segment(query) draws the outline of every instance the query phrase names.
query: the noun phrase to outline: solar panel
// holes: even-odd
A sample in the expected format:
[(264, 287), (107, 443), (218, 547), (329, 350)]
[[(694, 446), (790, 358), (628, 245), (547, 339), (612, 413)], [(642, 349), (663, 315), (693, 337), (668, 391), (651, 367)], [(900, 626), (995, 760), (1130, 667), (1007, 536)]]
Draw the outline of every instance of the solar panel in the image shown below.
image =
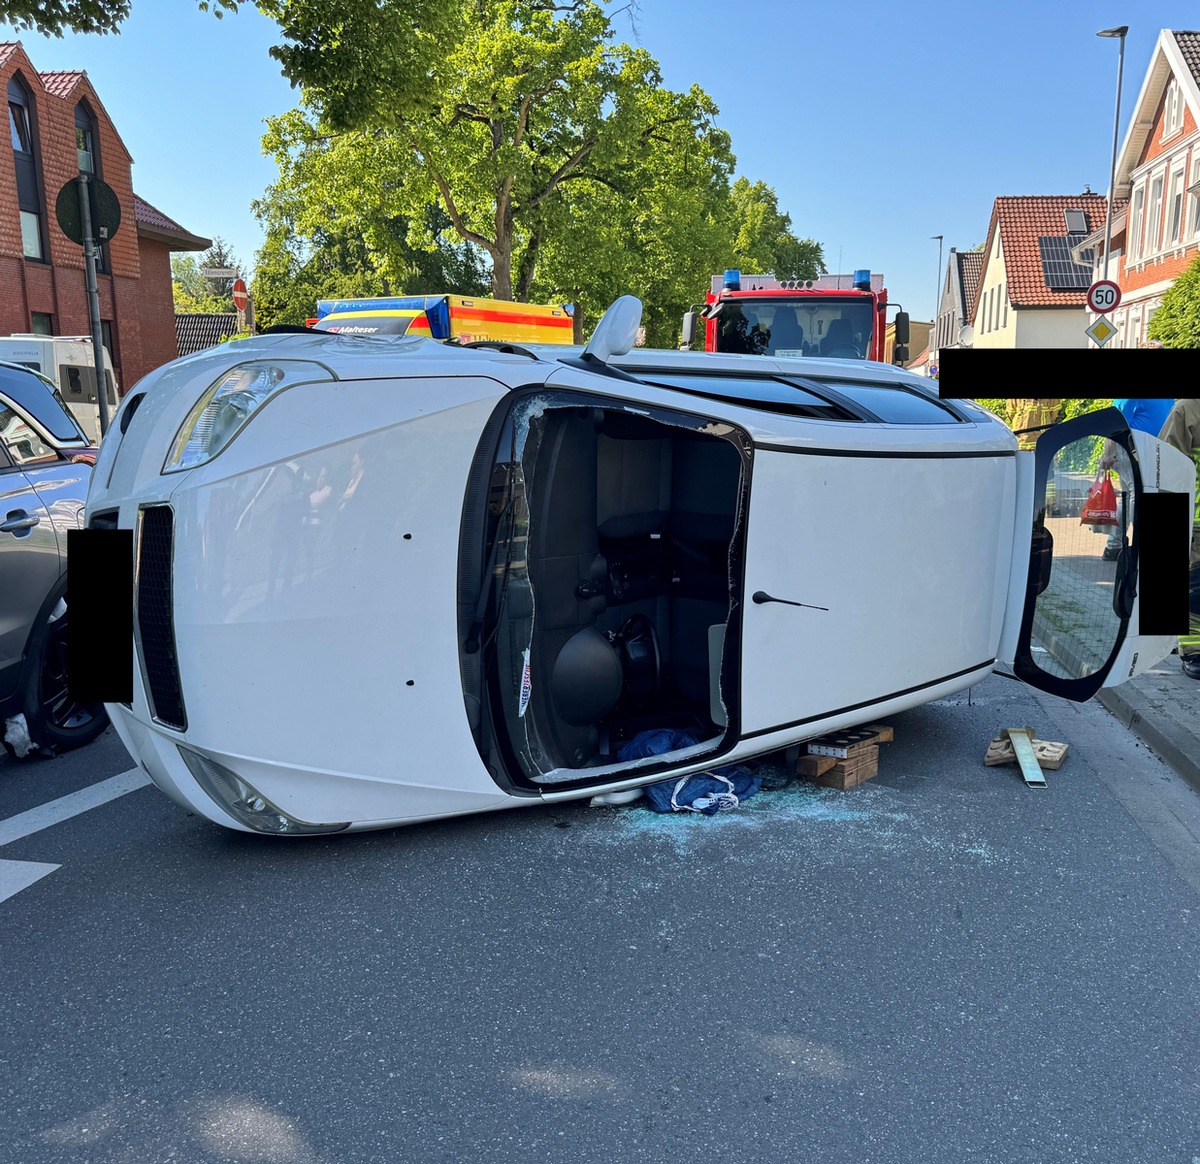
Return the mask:
[(1040, 236), (1038, 241), (1045, 284), (1055, 290), (1087, 289), (1091, 283), (1092, 269), (1075, 263), (1071, 257), (1068, 239), (1062, 236)]

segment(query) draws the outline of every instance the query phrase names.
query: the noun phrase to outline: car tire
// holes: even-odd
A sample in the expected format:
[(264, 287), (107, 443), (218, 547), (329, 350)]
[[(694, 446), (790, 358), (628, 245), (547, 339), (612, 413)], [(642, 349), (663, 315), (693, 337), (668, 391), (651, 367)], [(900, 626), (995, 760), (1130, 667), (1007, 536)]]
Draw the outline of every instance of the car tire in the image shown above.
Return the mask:
[(108, 727), (109, 719), (103, 703), (83, 703), (71, 699), (68, 693), (66, 657), (67, 612), (55, 617), (56, 610), (65, 605), (65, 580), (60, 585), (32, 634), (25, 681), (23, 709), (30, 737), (40, 753), (52, 755), (91, 743)]

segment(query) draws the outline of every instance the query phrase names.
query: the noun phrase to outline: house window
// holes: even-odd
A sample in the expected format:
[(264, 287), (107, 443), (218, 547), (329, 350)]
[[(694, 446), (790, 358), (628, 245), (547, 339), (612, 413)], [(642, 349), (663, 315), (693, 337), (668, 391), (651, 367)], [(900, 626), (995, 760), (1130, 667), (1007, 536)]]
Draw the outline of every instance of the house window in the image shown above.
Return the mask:
[(1196, 156), (1192, 167), (1190, 232), (1192, 237), (1200, 236), (1200, 151), (1194, 150)]
[(1007, 327), (1008, 319), (1008, 301), (1007, 288), (1005, 283), (1003, 290), (1002, 298), (1003, 302), (1003, 325), (1001, 326)]
[(79, 171), (91, 174), (98, 173), (95, 161), (95, 122), (86, 106), (82, 102), (75, 108), (75, 132)]
[(1181, 165), (1172, 175), (1168, 205), (1169, 221), (1166, 238), (1166, 243), (1172, 243), (1179, 239), (1182, 223), (1184, 170)]
[(1146, 228), (1146, 244), (1144, 253), (1148, 255), (1157, 252), (1160, 246), (1162, 227), (1162, 204), (1164, 180), (1164, 175), (1161, 174), (1152, 179), (1150, 190), (1149, 207)]
[(1172, 78), (1168, 86), (1164, 101), (1162, 141), (1166, 141), (1182, 129), (1183, 119), (1183, 107), (1182, 92), (1176, 79)]
[(1141, 242), (1141, 237), (1143, 218), (1143, 210), (1145, 190), (1144, 186), (1139, 186), (1133, 193), (1129, 222), (1128, 241), (1129, 259), (1133, 260), (1143, 253)]
[(37, 162), (32, 100), (29, 91), (18, 76), (14, 76), (7, 84), (7, 94), (23, 251), (24, 257), (44, 261), (46, 254), (41, 197)]
[[(77, 154), (80, 173), (92, 174), (99, 179), (102, 174), (98, 149), (96, 122), (95, 118), (86, 102), (81, 101), (76, 107), (74, 117)], [(97, 272), (104, 275), (111, 272), (108, 243), (101, 242), (97, 254)]]
[(54, 334), (53, 327), (53, 317), (49, 314), (45, 313), (33, 312), (31, 318), (31, 330), (33, 334), (38, 335), (51, 336)]

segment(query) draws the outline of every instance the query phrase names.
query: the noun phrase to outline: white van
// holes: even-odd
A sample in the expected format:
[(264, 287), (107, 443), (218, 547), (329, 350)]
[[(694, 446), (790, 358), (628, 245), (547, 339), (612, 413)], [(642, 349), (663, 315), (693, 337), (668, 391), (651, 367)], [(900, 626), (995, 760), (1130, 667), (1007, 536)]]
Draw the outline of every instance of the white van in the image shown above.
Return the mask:
[[(64, 401), (89, 439), (98, 446), (101, 436), (94, 360), (91, 337), (82, 336), (55, 337), (30, 334), (18, 334), (0, 338), (0, 360), (25, 366), (41, 373), (54, 381)], [(106, 348), (103, 355), (110, 417), (115, 413), (118, 403), (117, 386), (111, 358)]]

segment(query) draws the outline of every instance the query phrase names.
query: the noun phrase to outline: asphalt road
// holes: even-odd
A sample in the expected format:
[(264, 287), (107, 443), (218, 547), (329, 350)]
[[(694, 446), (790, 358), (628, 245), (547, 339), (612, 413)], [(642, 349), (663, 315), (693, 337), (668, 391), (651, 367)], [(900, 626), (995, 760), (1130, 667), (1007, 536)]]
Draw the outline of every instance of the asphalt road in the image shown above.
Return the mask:
[[(148, 787), (1, 846), (0, 861), (60, 866), (0, 903), (0, 1157), (22, 1163), (235, 1162), (632, 1161), (939, 1162), (1194, 1164), (1200, 1157), (1200, 939), (1200, 800), (1098, 706), (1074, 707), (996, 677), (963, 696), (895, 717), (876, 780), (845, 793), (802, 787), (759, 796), (722, 818), (662, 818), (636, 807), (595, 809), (578, 804), (483, 816), (377, 834), (283, 841), (229, 834), (186, 814)], [(112, 732), (86, 751), (35, 764), (0, 760), (0, 817), (9, 817), (131, 768)], [(1026, 789), (1014, 768), (985, 769), (983, 750), (1001, 726), (1027, 726), (1072, 748), (1045, 790)]]

